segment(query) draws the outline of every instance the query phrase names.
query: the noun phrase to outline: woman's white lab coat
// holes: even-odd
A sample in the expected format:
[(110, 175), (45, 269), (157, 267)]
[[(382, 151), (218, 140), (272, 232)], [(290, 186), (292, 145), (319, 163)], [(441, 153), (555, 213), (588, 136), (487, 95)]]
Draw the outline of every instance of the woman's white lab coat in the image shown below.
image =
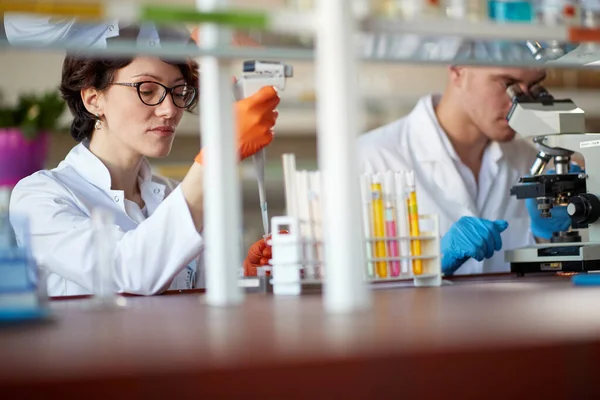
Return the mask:
[[(444, 235), (453, 223), (463, 216), (472, 216), (493, 220), (502, 219), (508, 221), (510, 227), (502, 234), (503, 250), (518, 248), (535, 242), (529, 227), (530, 219), (524, 201), (510, 195), (510, 189), (528, 170), (535, 157), (536, 152), (533, 146), (518, 138), (506, 143), (492, 142), (485, 151), (477, 186), (471, 176), (471, 192), (464, 178), (465, 166), (459, 167), (460, 162), (438, 122), (433, 107), (433, 101), (437, 101), (438, 96), (427, 96), (422, 98), (408, 116), (364, 135), (358, 138), (358, 149), (361, 171), (371, 173), (389, 170), (414, 170), (416, 178), (419, 214), (438, 214), (440, 219), (440, 234)], [(501, 250), (491, 258), (482, 262), (471, 259), (461, 266), (456, 274), (472, 274), (510, 271), (509, 264), (504, 261), (504, 254)]]
[[(92, 210), (99, 207), (109, 210), (115, 218), (114, 235), (116, 239), (114, 259), (114, 283), (117, 291), (138, 294), (155, 294), (168, 289), (181, 289), (192, 288), (196, 280), (196, 271), (203, 245), (202, 237), (196, 230), (188, 207), (180, 188), (172, 181), (152, 174), (149, 164), (144, 160), (139, 179), (140, 189), (148, 217), (143, 216), (139, 207), (125, 199), (123, 191), (111, 189), (111, 179), (108, 170), (100, 160), (90, 152), (85, 143), (80, 143), (71, 150), (65, 159), (53, 170), (37, 172), (19, 182), (13, 190), (10, 203), (10, 213), (28, 214), (29, 218), (33, 256), (49, 270), (48, 285), (48, 294), (52, 296), (88, 294), (93, 291), (94, 266), (97, 259), (95, 252), (95, 240), (91, 217)], [(23, 244), (25, 232), (14, 223), (18, 241)], [(203, 283), (202, 270), (198, 266), (199, 282)]]

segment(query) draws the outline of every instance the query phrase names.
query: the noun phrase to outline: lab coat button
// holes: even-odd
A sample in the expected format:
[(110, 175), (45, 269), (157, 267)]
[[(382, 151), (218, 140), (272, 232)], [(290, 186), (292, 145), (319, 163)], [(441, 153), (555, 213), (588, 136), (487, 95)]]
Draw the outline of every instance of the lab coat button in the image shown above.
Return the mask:
[(114, 31), (115, 28), (114, 25), (109, 25), (108, 29), (110, 30), (108, 31), (112, 31), (110, 32)]
[(160, 193), (160, 189), (159, 188), (155, 188), (153, 191), (154, 194), (158, 194)]
[(118, 203), (120, 200), (118, 196), (114, 196), (115, 203), (116, 201)]
[(155, 46), (155, 41), (150, 41), (149, 44), (151, 46)]

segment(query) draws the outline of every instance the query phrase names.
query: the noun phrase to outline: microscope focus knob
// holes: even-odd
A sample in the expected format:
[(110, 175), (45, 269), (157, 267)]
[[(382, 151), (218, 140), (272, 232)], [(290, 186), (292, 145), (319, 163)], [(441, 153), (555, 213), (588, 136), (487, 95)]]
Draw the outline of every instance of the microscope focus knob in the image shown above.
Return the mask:
[(592, 194), (586, 193), (577, 196), (571, 197), (567, 207), (567, 212), (573, 222), (577, 224), (591, 224), (597, 221), (600, 217), (600, 199)]

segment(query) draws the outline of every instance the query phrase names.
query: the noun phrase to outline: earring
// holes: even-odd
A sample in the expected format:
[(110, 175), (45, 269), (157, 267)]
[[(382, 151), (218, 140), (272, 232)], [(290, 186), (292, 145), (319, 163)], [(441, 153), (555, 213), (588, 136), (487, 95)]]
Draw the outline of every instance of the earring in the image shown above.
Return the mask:
[(101, 116), (97, 115), (97, 121), (96, 119), (95, 124), (94, 126), (95, 130), (100, 130), (102, 127), (102, 123), (100, 119), (100, 117)]

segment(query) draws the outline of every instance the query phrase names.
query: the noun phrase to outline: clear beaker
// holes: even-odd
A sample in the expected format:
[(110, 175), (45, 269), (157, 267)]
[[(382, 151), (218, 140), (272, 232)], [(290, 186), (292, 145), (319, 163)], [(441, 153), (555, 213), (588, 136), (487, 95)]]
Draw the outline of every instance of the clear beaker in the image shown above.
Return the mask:
[(93, 304), (94, 308), (108, 309), (124, 307), (126, 304), (126, 299), (116, 293), (114, 282), (114, 261), (116, 246), (114, 215), (108, 210), (98, 208), (93, 210), (92, 215), (95, 248), (91, 250), (95, 252), (94, 279), (94, 293)]

